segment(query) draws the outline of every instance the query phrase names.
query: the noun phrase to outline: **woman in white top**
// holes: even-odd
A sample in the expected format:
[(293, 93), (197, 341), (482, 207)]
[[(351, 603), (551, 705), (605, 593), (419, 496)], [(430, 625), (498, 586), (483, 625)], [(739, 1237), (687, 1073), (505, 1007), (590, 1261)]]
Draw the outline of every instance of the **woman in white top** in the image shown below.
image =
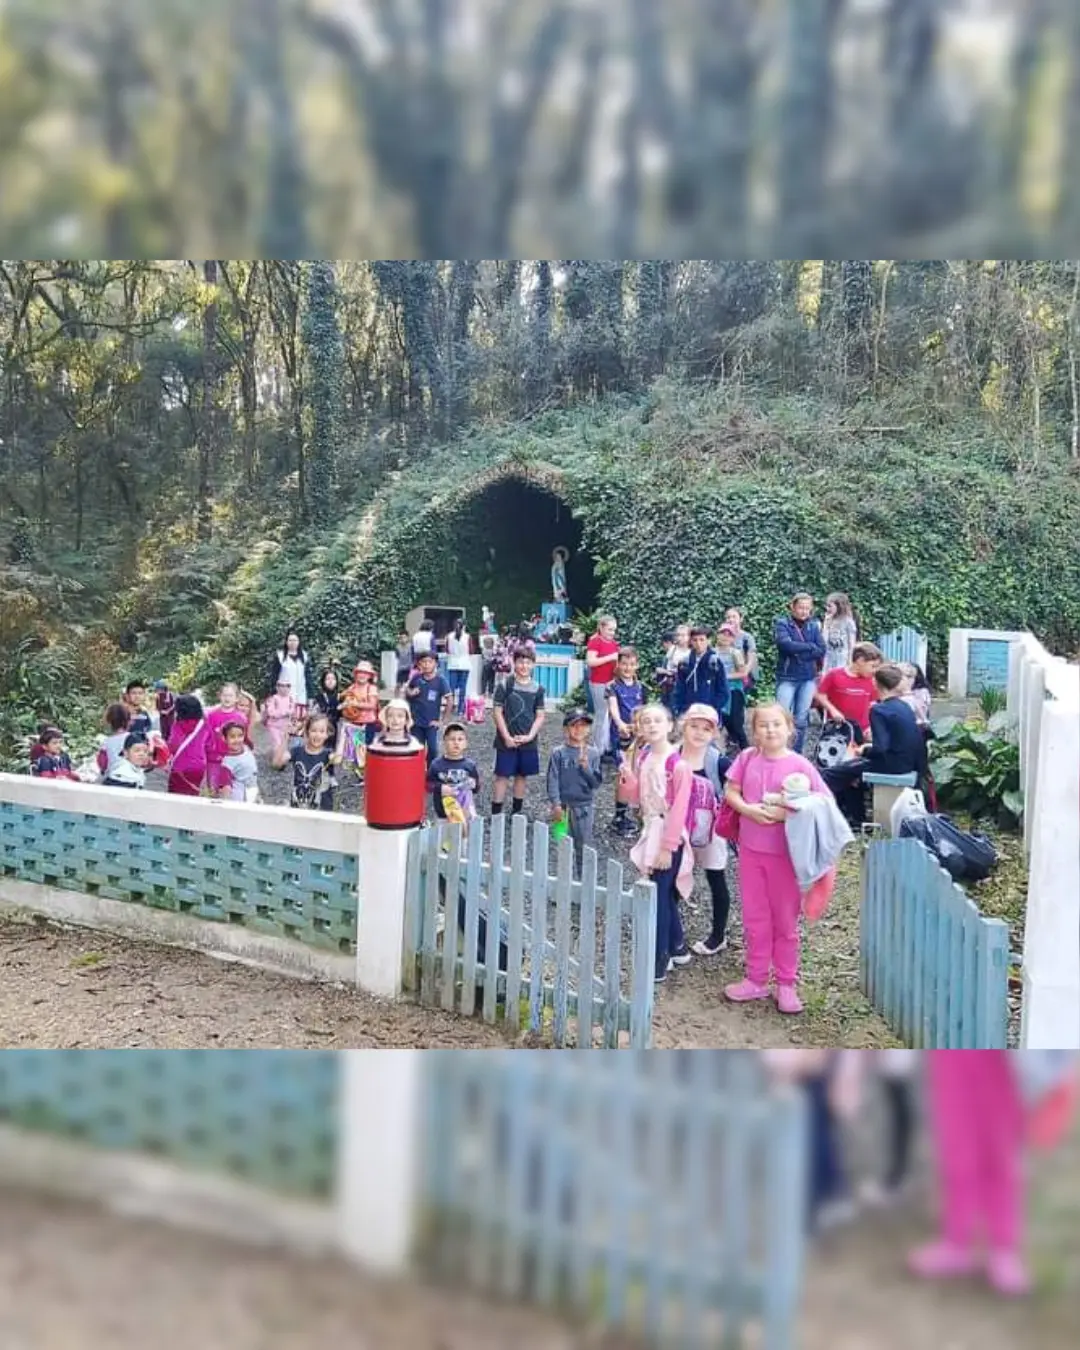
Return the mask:
[(822, 628), (826, 646), (826, 653), (823, 673), (833, 669), (841, 669), (849, 665), (852, 651), (858, 640), (857, 626), (849, 597), (843, 593), (832, 593), (826, 597)]
[(471, 651), (470, 638), (465, 626), (464, 620), (459, 618), (446, 641), (448, 678), (454, 702), (455, 714), (459, 717), (464, 716), (467, 687), (471, 665)]
[(308, 690), (309, 686), (310, 656), (302, 646), (300, 638), (295, 629), (290, 629), (286, 634), (283, 646), (276, 652), (270, 674), (271, 689), (276, 690), (279, 681), (288, 681), (294, 705), (296, 718), (301, 719), (306, 716), (309, 699)]

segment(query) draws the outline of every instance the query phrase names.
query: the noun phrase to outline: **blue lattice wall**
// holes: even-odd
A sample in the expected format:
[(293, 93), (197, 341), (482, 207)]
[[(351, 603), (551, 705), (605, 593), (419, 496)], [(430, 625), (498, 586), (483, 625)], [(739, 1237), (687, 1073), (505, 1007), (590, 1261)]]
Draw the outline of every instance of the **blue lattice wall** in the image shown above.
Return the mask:
[(0, 875), (237, 925), (254, 932), (294, 939), (324, 950), (354, 954), (356, 935), (358, 867), (356, 855), (141, 823), (83, 813), (44, 809), (0, 801)]
[(333, 1189), (339, 1134), (338, 1088), (341, 1062), (331, 1051), (128, 1050), (96, 1052), (13, 1050), (0, 1054), (0, 1121), (73, 1138), (98, 1146), (152, 1154), (203, 1169), (223, 1172), (275, 1190), (313, 1197), (326, 1197)]

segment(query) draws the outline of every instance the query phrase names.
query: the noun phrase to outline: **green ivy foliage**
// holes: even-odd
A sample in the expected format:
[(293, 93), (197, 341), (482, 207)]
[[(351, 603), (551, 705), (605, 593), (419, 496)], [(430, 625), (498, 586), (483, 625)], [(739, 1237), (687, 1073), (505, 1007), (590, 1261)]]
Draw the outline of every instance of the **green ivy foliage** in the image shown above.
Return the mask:
[(558, 493), (582, 523), (584, 544), (594, 559), (600, 586), (598, 605), (618, 615), (621, 630), (651, 661), (663, 629), (682, 619), (717, 624), (728, 604), (742, 607), (747, 629), (759, 636), (764, 675), (772, 673), (771, 627), (795, 591), (848, 591), (868, 637), (908, 623), (928, 633), (932, 667), (943, 673), (949, 627), (1031, 628), (1050, 648), (1067, 654), (1080, 648), (1080, 481), (1064, 461), (1047, 463), (1041, 476), (1019, 479), (981, 421), (890, 438), (836, 429), (839, 410), (808, 400), (749, 403), (747, 396), (662, 383), (640, 402), (615, 399), (453, 442), (386, 483), (371, 506), (313, 561), (311, 537), (283, 546), (224, 597), (233, 617), (192, 670), (215, 668), (256, 679), (288, 623), (298, 624), (308, 646), (321, 656), (373, 655), (392, 643), (408, 609), (441, 594), (448, 563), (484, 546), (460, 522), (499, 474), (514, 474)]

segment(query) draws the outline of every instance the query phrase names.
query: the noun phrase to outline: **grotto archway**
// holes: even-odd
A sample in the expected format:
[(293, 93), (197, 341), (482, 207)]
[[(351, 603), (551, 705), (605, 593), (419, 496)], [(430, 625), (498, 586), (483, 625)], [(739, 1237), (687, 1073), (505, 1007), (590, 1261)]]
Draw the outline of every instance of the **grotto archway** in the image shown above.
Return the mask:
[(483, 604), (493, 609), (499, 626), (516, 623), (538, 610), (541, 604), (551, 599), (550, 572), (553, 548), (561, 544), (571, 552), (566, 575), (572, 611), (591, 611), (596, 606), (598, 589), (593, 560), (582, 548), (582, 523), (572, 515), (569, 505), (555, 490), (529, 479), (511, 474), (498, 477), (464, 500), (454, 513), (443, 595), (466, 607), (470, 627), (475, 631)]

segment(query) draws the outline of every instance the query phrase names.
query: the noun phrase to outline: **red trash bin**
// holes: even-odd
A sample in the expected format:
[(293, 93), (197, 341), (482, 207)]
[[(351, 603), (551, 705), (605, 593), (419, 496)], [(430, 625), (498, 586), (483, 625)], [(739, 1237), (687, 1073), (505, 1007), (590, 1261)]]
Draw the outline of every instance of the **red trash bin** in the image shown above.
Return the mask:
[(426, 749), (421, 746), (406, 752), (389, 750), (374, 744), (367, 748), (365, 770), (365, 817), (369, 825), (374, 829), (395, 830), (415, 828), (421, 824), (425, 816), (427, 765)]

